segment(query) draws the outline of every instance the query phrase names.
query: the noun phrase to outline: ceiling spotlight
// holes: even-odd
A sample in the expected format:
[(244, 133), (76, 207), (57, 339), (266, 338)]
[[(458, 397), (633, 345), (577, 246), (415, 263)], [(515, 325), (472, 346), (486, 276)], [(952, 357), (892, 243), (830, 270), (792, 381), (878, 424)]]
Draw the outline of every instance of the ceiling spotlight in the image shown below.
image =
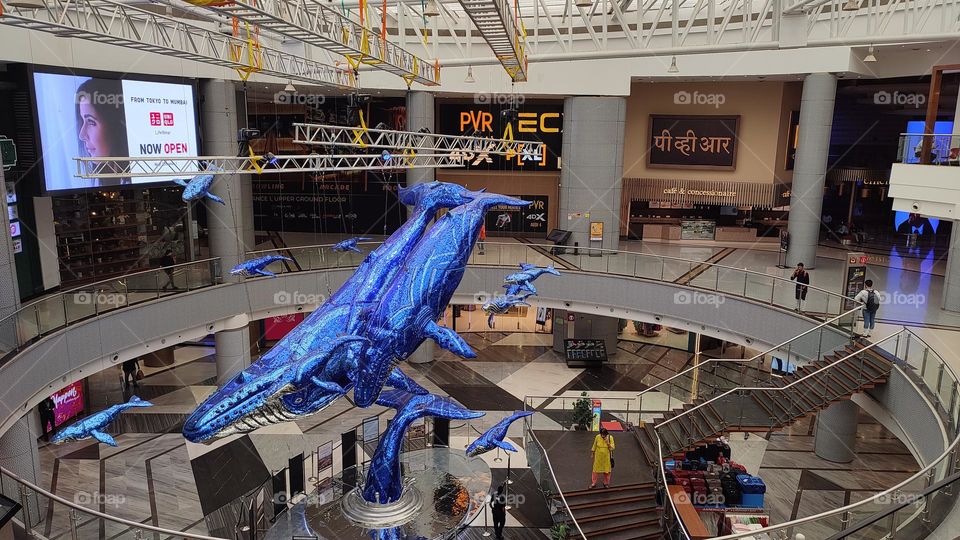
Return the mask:
[(667, 70), (668, 73), (678, 73), (679, 71), (677, 64), (676, 56), (673, 56), (672, 59), (671, 64)]
[(472, 66), (468, 66), (468, 68), (466, 76), (464, 82), (467, 83), (474, 83), (476, 82), (472, 71)]
[(297, 88), (293, 85), (292, 81), (288, 81), (283, 91), (286, 93), (293, 94), (297, 93)]
[(439, 11), (438, 6), (436, 0), (425, 0), (423, 6), (423, 16), (428, 17), (435, 17), (439, 16)]
[(855, 11), (859, 10), (860, 0), (847, 0), (842, 7), (842, 11)]
[(589, 8), (593, 6), (593, 0), (576, 0), (575, 4), (577, 7), (584, 8)]
[(19, 8), (30, 9), (46, 9), (45, 0), (11, 0), (7, 2), (10, 6)]
[(877, 62), (877, 59), (874, 53), (874, 47), (871, 45), (868, 50), (868, 51), (867, 55), (863, 58), (863, 62), (866, 63), (872, 63)]

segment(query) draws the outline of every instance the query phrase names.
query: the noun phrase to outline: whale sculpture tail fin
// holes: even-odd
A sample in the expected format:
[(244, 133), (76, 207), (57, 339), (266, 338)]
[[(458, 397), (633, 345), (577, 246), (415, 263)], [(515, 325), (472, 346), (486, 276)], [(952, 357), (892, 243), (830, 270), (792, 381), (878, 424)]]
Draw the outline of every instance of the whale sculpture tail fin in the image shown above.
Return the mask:
[(544, 269), (546, 273), (557, 276), (561, 275), (559, 271), (552, 265), (549, 265)]

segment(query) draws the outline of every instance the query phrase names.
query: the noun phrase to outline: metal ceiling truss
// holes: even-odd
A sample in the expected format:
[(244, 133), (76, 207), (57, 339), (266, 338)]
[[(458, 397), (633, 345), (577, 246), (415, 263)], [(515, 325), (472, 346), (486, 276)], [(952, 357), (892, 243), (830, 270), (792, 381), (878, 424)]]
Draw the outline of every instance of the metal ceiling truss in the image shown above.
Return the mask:
[(0, 0), (0, 24), (47, 32), (60, 37), (71, 37), (135, 49), (247, 71), (251, 69), (251, 58), (255, 55), (256, 72), (291, 80), (340, 89), (356, 89), (356, 82), (349, 71), (259, 45), (253, 51), (251, 41), (226, 34), (181, 20), (110, 0), (47, 0), (47, 9), (31, 9), (10, 6), (5, 0)]
[(526, 82), (528, 69), (526, 32), (521, 20), (515, 16), (518, 0), (460, 0), (460, 4), (491, 49), (496, 57), (514, 82)]
[(301, 144), (359, 148), (386, 149), (398, 153), (406, 152), (451, 153), (469, 154), (482, 152), (491, 155), (513, 156), (526, 152), (537, 154), (542, 150), (540, 142), (465, 136), (444, 135), (430, 133), (324, 125), (295, 123), (294, 142)]
[[(524, 54), (536, 61), (557, 61), (567, 59), (623, 58), (633, 56), (674, 54), (802, 47), (808, 44), (825, 45), (902, 43), (947, 39), (960, 32), (960, 0), (595, 0), (590, 7), (576, 6), (576, 0), (524, 0), (522, 18), (512, 23), (527, 34)], [(476, 65), (480, 59), (471, 57), (469, 45), (479, 43), (476, 34), (457, 28), (458, 18), (470, 13), (470, 0), (442, 0), (441, 11), (447, 10), (450, 17), (439, 17), (441, 25), (430, 46), (448, 63), (459, 65)], [(418, 35), (417, 20), (406, 13), (415, 13), (420, 0), (389, 0), (388, 9), (396, 18), (396, 26), (388, 31), (399, 33), (399, 41), (415, 51), (426, 47), (407, 35)], [(512, 0), (477, 0), (482, 4), (496, 1), (501, 7)], [(489, 35), (479, 25), (484, 40)], [(782, 40), (781, 35), (789, 35), (789, 43)], [(781, 32), (789, 24), (789, 33)]]
[[(447, 168), (462, 167), (466, 162), (463, 155), (453, 152), (429, 154), (409, 152), (392, 155), (387, 160), (380, 154), (326, 155), (315, 154), (303, 155), (256, 156), (209, 156), (158, 158), (143, 157), (75, 158), (77, 165), (77, 177), (87, 179), (127, 178), (168, 176), (185, 178), (206, 175), (304, 173), (319, 173), (343, 171), (386, 171), (419, 168)], [(203, 170), (199, 163), (206, 163), (209, 169)]]
[(363, 63), (399, 76), (405, 80), (409, 86), (414, 82), (429, 86), (439, 86), (439, 63), (424, 60), (385, 39), (379, 32), (363, 26), (316, 0), (238, 0), (210, 5), (208, 0), (184, 0), (194, 5), (202, 6), (222, 15), (239, 19), (263, 29), (319, 47), (333, 53), (344, 55), (354, 66)]

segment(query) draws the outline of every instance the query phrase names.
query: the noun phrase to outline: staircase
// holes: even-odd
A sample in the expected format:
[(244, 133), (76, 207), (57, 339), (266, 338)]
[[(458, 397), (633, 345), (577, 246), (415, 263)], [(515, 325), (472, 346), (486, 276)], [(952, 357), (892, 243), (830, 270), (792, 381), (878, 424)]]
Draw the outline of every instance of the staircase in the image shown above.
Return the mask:
[(641, 540), (661, 538), (662, 532), (659, 523), (659, 513), (656, 501), (655, 482), (647, 482), (621, 485), (614, 485), (609, 488), (602, 488), (564, 492), (564, 496), (578, 525), (588, 539), (621, 540)]
[[(675, 455), (711, 441), (722, 434), (732, 432), (769, 432), (789, 426), (801, 418), (825, 408), (834, 402), (848, 399), (854, 394), (884, 383), (888, 377), (895, 359), (881, 350), (871, 349), (862, 350), (862, 344), (854, 343), (826, 356), (823, 360), (801, 367), (795, 373), (782, 377), (771, 377), (769, 384), (771, 390), (735, 391), (707, 403), (708, 399), (699, 398), (665, 414), (633, 431), (649, 464), (656, 465), (658, 460), (657, 431), (660, 436), (665, 456)], [(784, 387), (822, 369), (819, 373), (788, 388)], [(856, 355), (831, 367), (827, 366), (849, 355)], [(672, 422), (666, 421), (695, 408), (691, 412)]]

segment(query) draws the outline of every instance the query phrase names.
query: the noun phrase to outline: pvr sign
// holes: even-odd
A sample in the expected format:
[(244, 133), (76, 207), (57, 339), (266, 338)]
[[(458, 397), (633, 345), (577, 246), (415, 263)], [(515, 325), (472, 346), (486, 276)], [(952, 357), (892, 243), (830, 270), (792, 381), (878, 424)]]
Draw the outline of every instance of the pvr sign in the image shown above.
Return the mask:
[(503, 106), (488, 106), (443, 104), (438, 107), (439, 131), (444, 134), (476, 136), (510, 140), (524, 140), (542, 142), (542, 145), (530, 146), (518, 145), (516, 151), (503, 156), (490, 154), (481, 147), (459, 157), (468, 168), (498, 170), (558, 170), (560, 166), (560, 152), (562, 144), (562, 105), (522, 105), (513, 122), (506, 121), (502, 114)]

